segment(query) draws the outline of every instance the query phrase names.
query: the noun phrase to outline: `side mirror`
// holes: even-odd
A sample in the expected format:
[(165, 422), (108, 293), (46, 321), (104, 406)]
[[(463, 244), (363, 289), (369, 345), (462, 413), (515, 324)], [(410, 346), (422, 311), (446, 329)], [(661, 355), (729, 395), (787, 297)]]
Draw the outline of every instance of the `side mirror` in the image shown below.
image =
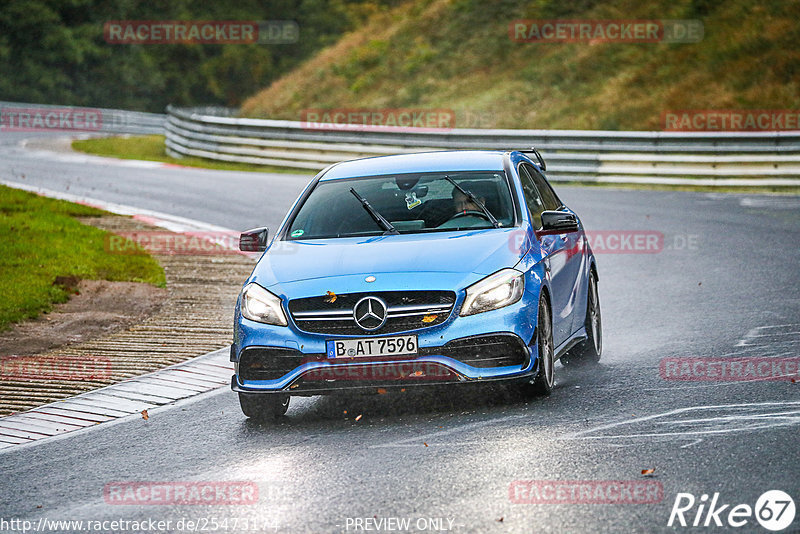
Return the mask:
[(559, 211), (543, 211), (541, 215), (542, 223), (542, 229), (536, 233), (542, 235), (557, 234), (573, 232), (579, 230), (577, 217), (571, 213)]
[(268, 228), (263, 227), (246, 231), (240, 235), (239, 244), (239, 250), (246, 252), (262, 252), (266, 250), (268, 243)]

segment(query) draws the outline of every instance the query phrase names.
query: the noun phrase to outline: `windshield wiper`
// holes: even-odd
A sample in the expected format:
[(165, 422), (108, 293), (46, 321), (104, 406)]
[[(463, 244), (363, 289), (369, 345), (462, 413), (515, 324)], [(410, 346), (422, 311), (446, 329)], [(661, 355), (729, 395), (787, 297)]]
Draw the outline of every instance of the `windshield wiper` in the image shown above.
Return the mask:
[(483, 203), (479, 201), (477, 197), (470, 191), (465, 189), (457, 183), (451, 178), (445, 174), (444, 178), (457, 188), (463, 195), (470, 199), (471, 202), (480, 207), (483, 212), (491, 222), (495, 228), (501, 227), (498, 221)]
[(395, 227), (378, 212), (371, 205), (367, 200), (356, 192), (354, 188), (350, 188), (350, 192), (358, 199), (364, 208), (378, 225), (385, 230), (384, 235), (389, 234), (399, 234)]

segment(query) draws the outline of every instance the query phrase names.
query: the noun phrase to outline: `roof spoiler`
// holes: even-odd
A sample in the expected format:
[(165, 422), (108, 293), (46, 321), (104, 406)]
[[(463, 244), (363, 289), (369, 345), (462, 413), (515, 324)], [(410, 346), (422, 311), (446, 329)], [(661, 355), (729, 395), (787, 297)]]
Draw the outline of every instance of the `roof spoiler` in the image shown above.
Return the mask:
[(538, 161), (538, 165), (542, 171), (546, 171), (546, 164), (543, 158), (539, 152), (534, 146), (529, 149), (522, 149), (516, 150), (522, 153), (531, 153), (535, 155)]

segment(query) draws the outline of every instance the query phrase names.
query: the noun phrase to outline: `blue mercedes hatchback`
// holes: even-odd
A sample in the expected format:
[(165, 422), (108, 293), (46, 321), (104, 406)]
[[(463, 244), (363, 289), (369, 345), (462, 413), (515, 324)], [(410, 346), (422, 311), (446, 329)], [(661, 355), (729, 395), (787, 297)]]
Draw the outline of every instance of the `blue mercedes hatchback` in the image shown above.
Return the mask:
[(236, 364), (231, 388), (238, 393), (243, 413), (250, 417), (276, 417), (286, 413), (291, 395), (305, 396), (350, 391), (382, 393), (391, 389), (485, 382), (516, 382), (532, 394), (548, 395), (554, 387), (554, 363), (597, 362), (603, 348), (595, 260), (578, 216), (563, 204), (544, 176), (545, 165), (539, 153), (535, 151), (447, 151), (376, 157), (334, 164), (318, 174), (295, 202), (270, 243), (266, 227), (248, 231), (240, 237), (241, 250), (264, 252), (237, 300), (231, 360)]

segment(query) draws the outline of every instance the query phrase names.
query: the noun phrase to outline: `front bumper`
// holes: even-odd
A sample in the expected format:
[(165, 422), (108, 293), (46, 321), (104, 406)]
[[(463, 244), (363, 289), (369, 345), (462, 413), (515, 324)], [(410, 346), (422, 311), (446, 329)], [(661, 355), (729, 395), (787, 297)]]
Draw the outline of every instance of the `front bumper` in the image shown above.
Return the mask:
[(330, 358), (324, 353), (306, 353), (284, 347), (254, 346), (245, 347), (237, 355), (232, 345), (232, 359), (236, 364), (236, 373), (232, 378), (232, 390), (242, 392), (279, 392), (297, 395), (310, 395), (344, 391), (398, 388), (530, 378), (538, 372), (538, 361), (530, 355), (537, 354), (537, 346), (529, 347), (517, 334), (502, 332), (459, 338), (438, 347), (421, 347), (416, 357)]
[(382, 335), (332, 335), (306, 332), (298, 327), (291, 314), (287, 314), (290, 325), (284, 327), (259, 323), (243, 318), (237, 309), (231, 357), (236, 371), (232, 384), (234, 390), (245, 392), (280, 392), (300, 395), (330, 392), (342, 389), (359, 389), (401, 387), (529, 378), (538, 372), (538, 348), (535, 344), (539, 293), (539, 284), (527, 281), (522, 300), (503, 308), (469, 316), (458, 316), (465, 295), (460, 294), (446, 320), (441, 324), (386, 334), (392, 336), (413, 334), (417, 336), (418, 354), (412, 357), (356, 358), (327, 358), (326, 340), (385, 337)]

